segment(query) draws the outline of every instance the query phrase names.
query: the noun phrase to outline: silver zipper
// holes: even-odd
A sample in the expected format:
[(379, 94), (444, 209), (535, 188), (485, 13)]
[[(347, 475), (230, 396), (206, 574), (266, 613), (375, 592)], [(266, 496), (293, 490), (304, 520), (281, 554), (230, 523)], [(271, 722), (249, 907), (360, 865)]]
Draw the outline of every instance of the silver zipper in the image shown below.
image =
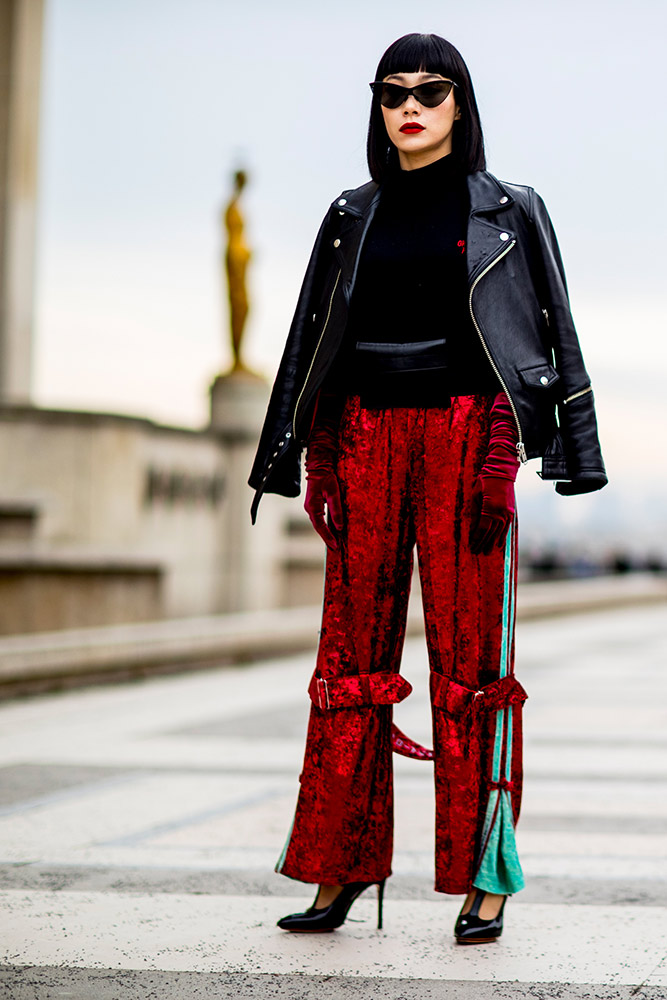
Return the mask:
[(472, 306), (472, 300), (474, 289), (483, 276), (501, 259), (510, 251), (517, 241), (513, 240), (505, 248), (477, 277), (470, 288), (469, 299), (470, 314), (486, 355), (509, 401), (517, 427), (519, 440), (515, 446), (521, 463), (526, 463), (528, 459), (522, 437), (522, 431), (516, 408), (506, 385), (491, 355), (475, 317)]
[(577, 398), (578, 398), (592, 391), (592, 386), (589, 385), (588, 387), (584, 389), (573, 394), (564, 400), (563, 403), (566, 404)]
[(295, 439), (296, 439), (296, 420), (298, 407), (306, 387), (329, 320), (331, 312), (333, 299), (342, 271), (342, 267), (338, 272), (331, 294), (328, 305), (328, 308), (324, 324), (319, 338), (302, 388), (296, 401), (292, 426)]

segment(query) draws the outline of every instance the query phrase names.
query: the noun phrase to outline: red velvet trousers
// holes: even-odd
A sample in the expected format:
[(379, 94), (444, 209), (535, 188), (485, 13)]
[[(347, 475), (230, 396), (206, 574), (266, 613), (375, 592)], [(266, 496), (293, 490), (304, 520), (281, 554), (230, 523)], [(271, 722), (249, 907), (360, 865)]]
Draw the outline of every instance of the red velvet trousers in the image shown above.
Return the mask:
[(493, 891), (516, 891), (524, 886), (514, 841), (514, 827), (519, 814), (522, 785), (521, 709), (527, 694), (514, 676), (514, 599), (516, 588), (516, 517), (505, 542), (487, 555), (472, 555), (469, 544), (473, 484), (487, 453), (491, 396), (454, 396), (450, 408), (363, 409), (357, 396), (348, 396), (340, 425), (337, 470), (345, 516), (339, 551), (327, 551), (323, 613), (316, 667), (309, 688), (312, 705), (294, 822), (275, 870), (308, 883), (341, 884), (353, 881), (378, 881), (391, 874), (393, 834), (392, 706), (410, 693), (411, 686), (399, 673), (416, 543), (429, 658), (436, 804), (435, 890), (447, 893), (465, 893), (474, 885)]

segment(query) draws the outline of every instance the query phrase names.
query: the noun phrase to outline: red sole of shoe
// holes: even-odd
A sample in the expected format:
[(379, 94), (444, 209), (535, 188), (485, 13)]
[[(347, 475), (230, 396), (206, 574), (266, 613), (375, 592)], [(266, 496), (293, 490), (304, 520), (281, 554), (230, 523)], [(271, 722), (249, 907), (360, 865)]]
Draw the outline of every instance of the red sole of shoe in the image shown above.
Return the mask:
[(467, 939), (456, 937), (456, 942), (461, 945), (471, 945), (485, 943), (489, 943), (498, 940), (498, 937), (492, 937), (471, 939)]
[(290, 933), (306, 933), (310, 934), (321, 933), (326, 933), (335, 931), (338, 928), (307, 929), (280, 928)]

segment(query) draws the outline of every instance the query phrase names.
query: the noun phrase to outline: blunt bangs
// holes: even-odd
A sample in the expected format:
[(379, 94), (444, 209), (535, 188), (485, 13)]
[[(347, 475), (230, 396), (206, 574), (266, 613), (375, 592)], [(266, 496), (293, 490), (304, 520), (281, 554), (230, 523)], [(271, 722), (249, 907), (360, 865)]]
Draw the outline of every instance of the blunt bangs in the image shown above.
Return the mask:
[[(392, 74), (424, 72), (449, 76), (459, 82), (456, 76), (458, 68), (451, 56), (449, 44), (435, 35), (409, 34), (397, 40), (383, 55), (378, 66), (375, 79), (381, 79)], [(437, 43), (444, 42), (444, 46)]]

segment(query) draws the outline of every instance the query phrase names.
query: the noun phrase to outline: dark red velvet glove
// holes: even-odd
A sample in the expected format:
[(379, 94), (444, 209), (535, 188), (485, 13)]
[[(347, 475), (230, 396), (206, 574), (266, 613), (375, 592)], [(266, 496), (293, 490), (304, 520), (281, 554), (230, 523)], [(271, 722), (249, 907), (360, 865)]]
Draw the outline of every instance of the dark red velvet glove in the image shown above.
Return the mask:
[(520, 463), (516, 447), (518, 440), (516, 423), (506, 394), (502, 391), (495, 398), (490, 411), (491, 419), (487, 457), (474, 485), (472, 505), (472, 522), (470, 534), (471, 551), (476, 554), (488, 554), (495, 545), (502, 545), (515, 512), (514, 484)]
[[(330, 549), (338, 550), (338, 542), (330, 527), (340, 531), (343, 525), (342, 508), (339, 485), (335, 472), (335, 463), (338, 445), (338, 432), (343, 400), (337, 394), (321, 392), (307, 444), (305, 463), (307, 487), (304, 507), (315, 529)], [(329, 516), (329, 525), (325, 515), (325, 506)]]

